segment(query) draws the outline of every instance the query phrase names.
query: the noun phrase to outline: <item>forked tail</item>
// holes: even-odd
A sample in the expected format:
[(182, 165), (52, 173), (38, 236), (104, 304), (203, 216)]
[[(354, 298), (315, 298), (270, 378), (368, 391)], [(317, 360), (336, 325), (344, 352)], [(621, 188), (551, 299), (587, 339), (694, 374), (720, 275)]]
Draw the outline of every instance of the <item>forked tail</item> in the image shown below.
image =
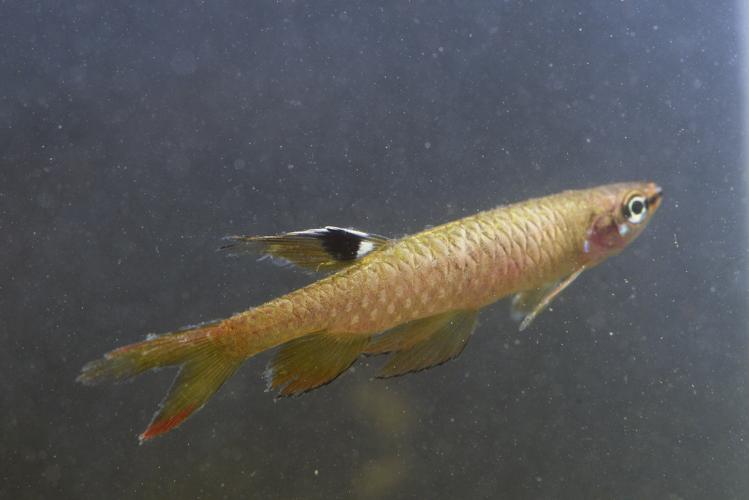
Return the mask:
[(170, 390), (148, 427), (139, 437), (141, 443), (175, 428), (194, 412), (201, 408), (207, 401), (235, 371), (244, 359), (226, 351), (225, 347), (213, 336), (217, 324), (213, 323), (187, 330), (158, 336), (110, 351), (101, 358), (85, 365), (77, 380), (88, 385), (128, 379), (145, 371), (166, 366), (181, 365), (181, 369)]

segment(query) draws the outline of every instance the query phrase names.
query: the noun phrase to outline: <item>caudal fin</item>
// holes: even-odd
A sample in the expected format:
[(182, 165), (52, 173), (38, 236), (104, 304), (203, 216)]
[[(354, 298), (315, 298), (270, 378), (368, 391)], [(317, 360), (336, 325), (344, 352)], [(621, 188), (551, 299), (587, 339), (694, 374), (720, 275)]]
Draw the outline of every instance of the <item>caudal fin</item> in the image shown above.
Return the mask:
[(168, 366), (181, 365), (181, 369), (170, 390), (148, 427), (139, 437), (141, 443), (175, 428), (193, 413), (201, 408), (206, 402), (235, 371), (241, 363), (242, 359), (227, 353), (223, 346), (217, 343), (211, 333), (216, 325), (212, 324), (180, 332), (153, 337), (145, 341), (118, 348), (104, 355), (101, 359), (91, 362), (84, 366), (77, 380), (89, 385), (110, 381), (121, 381), (152, 369)]

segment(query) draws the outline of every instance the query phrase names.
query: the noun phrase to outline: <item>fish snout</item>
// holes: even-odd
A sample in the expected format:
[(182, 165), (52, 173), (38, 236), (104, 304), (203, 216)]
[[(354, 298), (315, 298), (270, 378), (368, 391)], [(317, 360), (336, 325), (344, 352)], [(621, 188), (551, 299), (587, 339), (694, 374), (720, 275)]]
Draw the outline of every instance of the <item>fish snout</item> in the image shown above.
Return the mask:
[(662, 188), (654, 183), (650, 183), (647, 187), (646, 192), (647, 203), (648, 207), (652, 210), (656, 210), (660, 206), (662, 198), (663, 192)]

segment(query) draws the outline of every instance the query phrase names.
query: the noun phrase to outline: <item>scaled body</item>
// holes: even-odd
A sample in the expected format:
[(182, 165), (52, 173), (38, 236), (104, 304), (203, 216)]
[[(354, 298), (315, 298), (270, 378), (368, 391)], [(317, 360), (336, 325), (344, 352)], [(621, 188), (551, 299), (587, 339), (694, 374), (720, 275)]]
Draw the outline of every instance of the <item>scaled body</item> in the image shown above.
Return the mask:
[(347, 369), (361, 354), (391, 353), (381, 374), (388, 377), (437, 365), (459, 355), (471, 334), (478, 309), (509, 295), (515, 295), (514, 309), (525, 318), (521, 330), (580, 273), (621, 250), (641, 232), (661, 202), (660, 188), (651, 183), (626, 183), (561, 193), (489, 210), (398, 240), (332, 227), (268, 237), (235, 237), (234, 250), (255, 250), (288, 260), (303, 267), (338, 272), (284, 296), (220, 322), (118, 349), (85, 367), (80, 379), (85, 382), (125, 378), (157, 366), (185, 364), (179, 379), (142, 439), (147, 439), (171, 429), (200, 407), (243, 360), (266, 349), (283, 345), (268, 370), (269, 385), (284, 395), (298, 394), (327, 383)]

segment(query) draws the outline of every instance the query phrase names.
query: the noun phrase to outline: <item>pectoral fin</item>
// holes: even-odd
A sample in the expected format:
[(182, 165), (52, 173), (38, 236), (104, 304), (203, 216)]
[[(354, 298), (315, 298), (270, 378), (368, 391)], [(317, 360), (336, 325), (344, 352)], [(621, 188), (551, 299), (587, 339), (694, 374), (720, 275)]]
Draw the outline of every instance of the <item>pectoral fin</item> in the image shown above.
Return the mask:
[(273, 257), (313, 271), (336, 271), (356, 262), (365, 256), (383, 247), (389, 240), (384, 237), (350, 229), (327, 226), (323, 228), (292, 232), (273, 236), (231, 236), (227, 238), (234, 242), (224, 246), (220, 250), (228, 250), (233, 254), (255, 252)]
[(458, 356), (464, 349), (475, 327), (478, 311), (453, 311), (446, 313), (410, 322), (385, 332), (371, 339), (365, 351), (370, 354), (391, 353), (378, 375), (380, 378), (392, 377), (433, 367), (446, 362)]
[(539, 313), (541, 312), (565, 289), (585, 270), (585, 265), (571, 274), (562, 281), (550, 283), (540, 288), (521, 292), (515, 295), (512, 302), (512, 311), (513, 317), (524, 317), (518, 329), (522, 331), (528, 327)]
[(554, 281), (537, 288), (523, 291), (518, 293), (512, 298), (511, 307), (511, 316), (513, 320), (520, 322), (530, 313), (531, 313), (538, 304), (553, 290), (558, 286), (559, 281)]

